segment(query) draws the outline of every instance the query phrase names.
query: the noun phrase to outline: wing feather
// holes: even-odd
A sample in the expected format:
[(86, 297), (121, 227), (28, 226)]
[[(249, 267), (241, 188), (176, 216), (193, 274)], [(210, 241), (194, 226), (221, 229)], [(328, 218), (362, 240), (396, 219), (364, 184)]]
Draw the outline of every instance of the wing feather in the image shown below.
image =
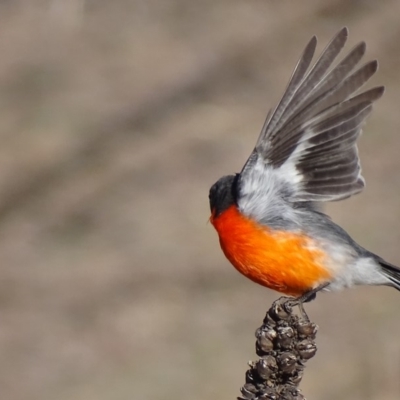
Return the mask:
[[(295, 137), (279, 146), (274, 150), (274, 157), (272, 160), (275, 165), (282, 165), (292, 153), (309, 151), (314, 147), (314, 153), (317, 149), (315, 145), (332, 141), (338, 141), (340, 137), (349, 131), (358, 128), (364, 121), (367, 116), (371, 111), (370, 103), (366, 102), (361, 103), (332, 116), (318, 123), (308, 125), (298, 132), (299, 139)], [(304, 143), (303, 147), (298, 145)]]
[[(309, 68), (314, 54), (317, 41), (315, 37), (310, 40), (298, 62), (282, 98), (275, 109), (267, 118), (257, 142), (255, 149), (242, 170), (239, 180), (239, 204), (242, 208), (255, 209), (255, 202), (261, 199), (270, 200), (273, 195), (295, 202), (310, 201), (331, 201), (343, 199), (359, 192), (364, 186), (356, 142), (362, 131), (362, 126), (372, 110), (372, 104), (383, 95), (384, 87), (375, 87), (359, 94), (355, 93), (377, 72), (378, 64), (376, 60), (370, 61), (356, 69), (366, 50), (365, 42), (358, 43), (340, 62), (333, 64), (347, 41), (348, 33), (347, 29), (343, 27), (334, 37), (321, 54), (313, 66)], [(269, 185), (268, 189), (262, 185)]]
[(273, 132), (277, 123), (281, 118), (287, 106), (296, 92), (311, 62), (315, 52), (317, 42), (317, 38), (313, 36), (307, 45), (302, 54), (295, 68), (289, 81), (288, 85), (282, 98), (273, 112), (268, 115), (260, 135), (259, 141), (261, 141), (263, 136)]
[[(319, 82), (328, 70), (331, 65), (342, 49), (346, 42), (348, 36), (348, 32), (346, 28), (343, 28), (332, 40), (325, 49), (319, 58), (309, 72), (302, 81), (295, 94), (287, 105), (279, 121), (274, 128), (278, 132), (281, 127), (287, 122), (294, 113), (314, 91), (315, 89), (315, 82)], [(279, 140), (280, 135), (276, 138)]]

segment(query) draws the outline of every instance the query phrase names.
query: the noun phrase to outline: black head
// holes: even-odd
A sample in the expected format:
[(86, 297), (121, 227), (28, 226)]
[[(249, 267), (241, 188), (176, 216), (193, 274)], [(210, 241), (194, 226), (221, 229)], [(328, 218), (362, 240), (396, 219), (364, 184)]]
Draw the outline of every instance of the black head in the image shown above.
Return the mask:
[(225, 176), (219, 179), (211, 188), (209, 194), (210, 208), (213, 213), (215, 218), (232, 205), (236, 204), (237, 196), (237, 186), (238, 174), (235, 175), (231, 175)]

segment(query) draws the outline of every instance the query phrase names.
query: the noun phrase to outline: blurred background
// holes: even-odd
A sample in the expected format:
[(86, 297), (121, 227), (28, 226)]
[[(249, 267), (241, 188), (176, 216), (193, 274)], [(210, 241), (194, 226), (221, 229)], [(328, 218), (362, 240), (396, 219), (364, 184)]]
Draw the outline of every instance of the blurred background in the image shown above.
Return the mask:
[[(163, 0), (68, 0), (4, 0), (0, 2), (0, 260), (0, 390), (2, 399), (22, 400), (235, 399), (243, 382), (248, 360), (254, 358), (254, 333), (270, 304), (278, 295), (243, 278), (225, 261), (209, 218), (208, 189), (222, 175), (239, 171), (251, 151), (269, 108), (276, 103), (304, 46), (314, 33), (320, 38), (319, 49), (345, 24), (351, 30), (348, 49), (361, 40), (368, 42), (368, 58), (379, 58), (381, 68), (371, 84), (385, 84), (388, 92), (376, 105), (359, 145), (367, 187), (362, 195), (329, 206), (326, 210), (364, 246), (400, 266), (400, 115), (400, 16), (397, 0), (228, 0), (209, 1)], [(359, 288), (345, 293), (320, 295), (306, 310), (320, 328), (317, 357), (310, 361), (302, 385), (306, 398), (330, 400), (385, 400), (400, 399), (400, 293), (388, 288)]]

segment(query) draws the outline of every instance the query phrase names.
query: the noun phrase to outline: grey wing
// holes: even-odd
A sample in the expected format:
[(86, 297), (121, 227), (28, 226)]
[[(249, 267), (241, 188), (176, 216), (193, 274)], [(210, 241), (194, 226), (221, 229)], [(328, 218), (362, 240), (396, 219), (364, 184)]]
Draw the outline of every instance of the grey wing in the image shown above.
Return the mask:
[(333, 63), (345, 44), (348, 36), (347, 28), (342, 28), (324, 50), (313, 66), (309, 69), (317, 43), (315, 36), (310, 40), (296, 66), (282, 99), (272, 113), (270, 113), (263, 127), (255, 148), (240, 174), (238, 199), (239, 205), (246, 212), (255, 207), (257, 202), (270, 200), (278, 195), (294, 202), (325, 201), (339, 200), (360, 192), (364, 186), (356, 143), (357, 139), (361, 133), (363, 123), (371, 111), (373, 102), (380, 98), (384, 91), (384, 87), (375, 87), (360, 94), (354, 95), (377, 70), (378, 64), (376, 60), (368, 62), (360, 67), (356, 68), (366, 50), (365, 42), (356, 45), (339, 63)]

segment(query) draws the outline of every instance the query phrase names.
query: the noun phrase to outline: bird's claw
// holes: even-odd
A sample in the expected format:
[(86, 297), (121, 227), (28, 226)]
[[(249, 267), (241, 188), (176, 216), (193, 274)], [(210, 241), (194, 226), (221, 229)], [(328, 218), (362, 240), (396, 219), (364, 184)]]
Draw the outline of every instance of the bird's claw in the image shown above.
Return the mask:
[[(273, 305), (271, 309), (276, 318), (283, 319), (288, 319), (292, 313), (294, 307), (298, 307), (300, 312), (301, 317), (307, 322), (311, 321), (310, 320), (304, 308), (304, 303), (311, 301), (316, 298), (316, 293), (329, 285), (329, 283), (325, 283), (311, 290), (296, 298), (288, 297), (281, 297), (273, 303)], [(275, 317), (272, 314), (271, 317)]]

